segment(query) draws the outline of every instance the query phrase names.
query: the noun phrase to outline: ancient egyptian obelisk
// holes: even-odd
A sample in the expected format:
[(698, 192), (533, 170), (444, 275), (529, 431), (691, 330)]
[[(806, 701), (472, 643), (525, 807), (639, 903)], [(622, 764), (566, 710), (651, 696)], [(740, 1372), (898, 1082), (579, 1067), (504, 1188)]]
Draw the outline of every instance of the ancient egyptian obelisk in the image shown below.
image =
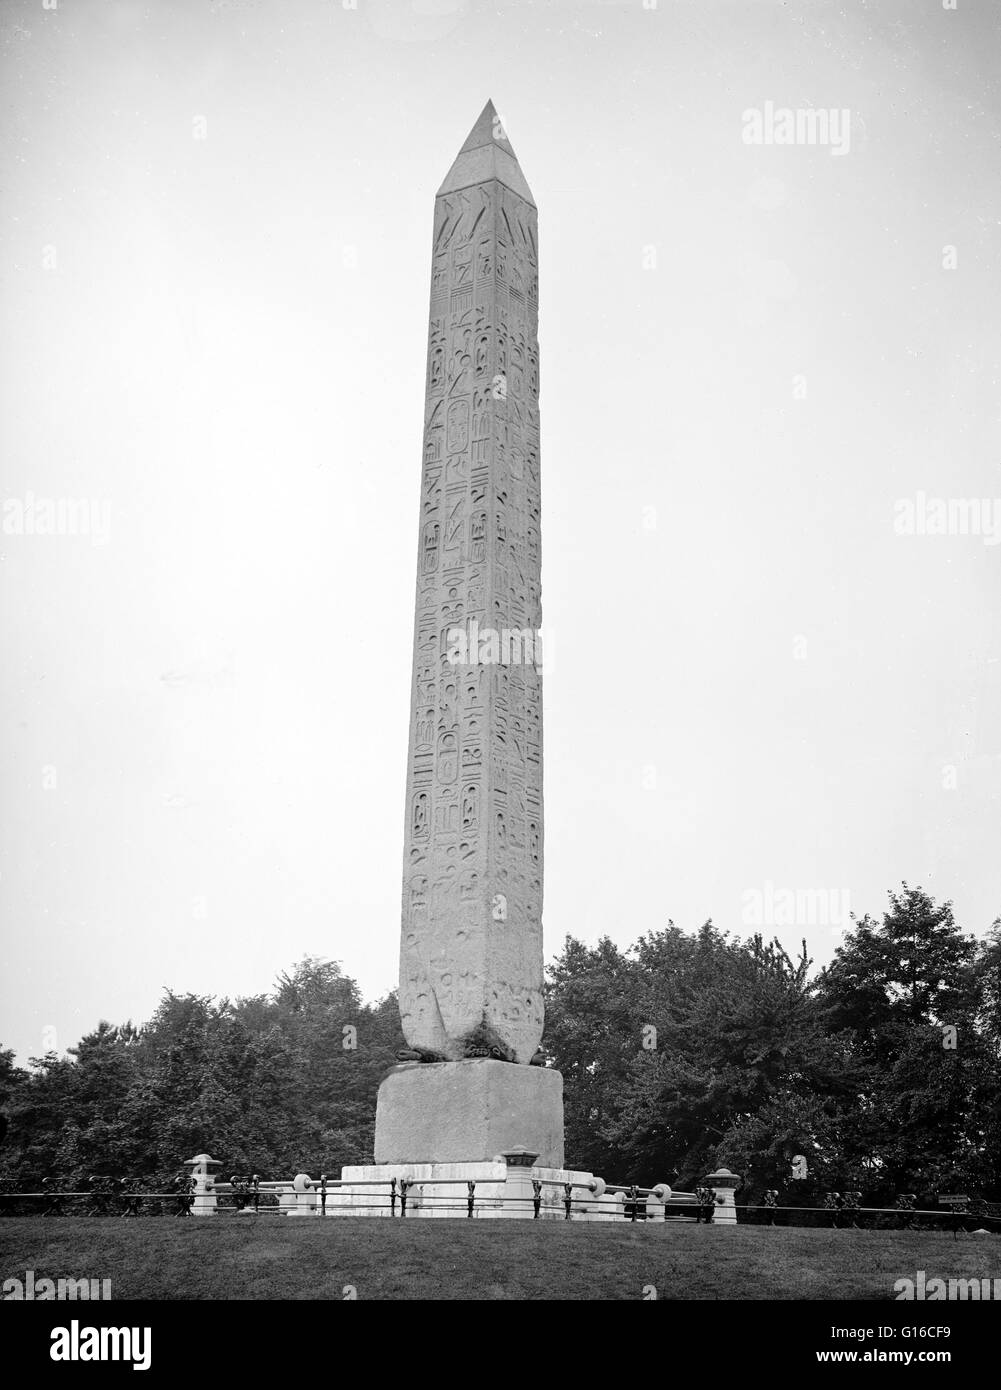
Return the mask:
[(542, 684), (539, 651), (532, 646), (541, 625), (541, 602), (537, 210), (530, 190), (492, 103), (487, 103), (437, 193), (434, 213), (406, 804), (399, 1000), (410, 1060), (390, 1073), (380, 1090), (376, 1132), (376, 1162), (463, 1162), (487, 1159), (517, 1144), (539, 1152), (543, 1164), (562, 1166), (562, 1082), (557, 1072), (531, 1064), (543, 1032), (543, 827)]

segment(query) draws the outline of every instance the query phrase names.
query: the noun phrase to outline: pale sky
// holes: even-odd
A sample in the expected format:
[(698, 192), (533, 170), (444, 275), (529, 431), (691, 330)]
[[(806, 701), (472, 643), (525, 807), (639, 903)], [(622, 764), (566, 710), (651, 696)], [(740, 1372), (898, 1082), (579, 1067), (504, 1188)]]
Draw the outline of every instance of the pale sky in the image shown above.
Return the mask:
[[(901, 878), (954, 901), (961, 926), (980, 935), (1001, 911), (1001, 546), (988, 534), (899, 534), (900, 504), (1001, 498), (999, 290), (1001, 9), (994, 0), (925, 0), (480, 3), (468, 0), (157, 0), (2, 1), (2, 299), (6, 322), (0, 365), (2, 913), (4, 945), (0, 1041), (24, 1057), (70, 1046), (100, 1020), (148, 1019), (163, 988), (233, 996), (262, 992), (305, 952), (338, 959), (371, 999), (395, 986), (433, 194), (488, 97), (493, 97), (539, 207), (544, 626), (547, 957), (571, 934), (626, 944), (672, 919), (748, 933), (747, 894), (808, 889), (877, 914)], [(745, 111), (848, 111), (848, 147), (745, 143)], [(96, 535), (17, 534), (19, 515), (72, 500), (93, 502)], [(838, 920), (777, 929), (825, 962), (840, 937)]]

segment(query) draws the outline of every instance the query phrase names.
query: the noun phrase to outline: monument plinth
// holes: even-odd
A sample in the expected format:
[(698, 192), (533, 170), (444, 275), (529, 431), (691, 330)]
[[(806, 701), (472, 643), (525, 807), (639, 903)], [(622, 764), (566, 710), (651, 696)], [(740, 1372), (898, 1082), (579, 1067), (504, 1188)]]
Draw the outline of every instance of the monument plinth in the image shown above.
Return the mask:
[[(562, 1078), (558, 1072), (544, 1068), (524, 1067), (496, 1060), (466, 1060), (433, 1064), (408, 1063), (394, 1069), (381, 1085), (377, 1104), (375, 1163), (403, 1164), (424, 1162), (448, 1164), (489, 1161), (513, 1147), (531, 1148), (544, 1168), (563, 1169)], [(512, 1133), (521, 1136), (522, 1144), (513, 1146), (510, 1140)]]

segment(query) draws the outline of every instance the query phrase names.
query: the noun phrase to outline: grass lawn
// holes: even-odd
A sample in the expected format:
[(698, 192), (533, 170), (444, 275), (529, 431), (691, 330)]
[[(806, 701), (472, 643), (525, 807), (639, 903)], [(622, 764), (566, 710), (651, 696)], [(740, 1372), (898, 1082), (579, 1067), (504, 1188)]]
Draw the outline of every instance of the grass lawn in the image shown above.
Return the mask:
[(114, 1298), (183, 1299), (341, 1299), (350, 1285), (360, 1299), (642, 1299), (651, 1284), (660, 1299), (894, 1299), (893, 1282), (924, 1269), (929, 1277), (1001, 1277), (1001, 1240), (940, 1233), (698, 1226), (686, 1223), (613, 1224), (447, 1219), (224, 1217), (196, 1219), (32, 1218), (0, 1220), (0, 1281), (33, 1270), (36, 1277), (110, 1279)]

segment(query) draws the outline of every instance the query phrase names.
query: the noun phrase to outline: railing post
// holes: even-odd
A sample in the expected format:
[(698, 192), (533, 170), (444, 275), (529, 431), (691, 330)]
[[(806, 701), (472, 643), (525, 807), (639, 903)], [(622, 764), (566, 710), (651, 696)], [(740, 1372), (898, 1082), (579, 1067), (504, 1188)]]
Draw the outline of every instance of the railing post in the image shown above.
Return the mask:
[(531, 1175), (533, 1167), (539, 1155), (520, 1146), (502, 1153), (507, 1169), (500, 1211), (496, 1214), (501, 1217), (527, 1219), (534, 1202), (534, 1192)]
[(308, 1174), (300, 1173), (295, 1176), (292, 1185), (292, 1199), (288, 1208), (287, 1215), (315, 1215), (317, 1208), (316, 1198), (313, 1194), (315, 1186)]
[(658, 1201), (662, 1203), (662, 1219), (668, 1220), (668, 1214), (669, 1202), (672, 1195), (672, 1189), (670, 1185), (666, 1183), (659, 1183), (653, 1189), (651, 1195)]
[[(645, 1200), (646, 1219), (650, 1223), (659, 1217), (663, 1217), (666, 1213), (667, 1202), (671, 1195), (671, 1187), (665, 1183), (658, 1183), (647, 1192)], [(661, 1210), (655, 1210), (659, 1206)]]
[(390, 1193), (391, 1215), (395, 1217), (397, 1196), (397, 1181), (396, 1177), (392, 1177), (390, 1183)]
[(193, 1216), (215, 1216), (217, 1209), (217, 1197), (215, 1191), (215, 1179), (213, 1171), (219, 1167), (219, 1161), (213, 1159), (206, 1153), (202, 1153), (189, 1160), (185, 1160), (185, 1165), (190, 1167), (194, 1185)]
[(721, 1168), (704, 1179), (705, 1184), (710, 1187), (713, 1193), (715, 1210), (713, 1220), (716, 1225), (735, 1225), (737, 1220), (734, 1193), (736, 1188), (740, 1186), (742, 1180), (740, 1176), (725, 1168)]

